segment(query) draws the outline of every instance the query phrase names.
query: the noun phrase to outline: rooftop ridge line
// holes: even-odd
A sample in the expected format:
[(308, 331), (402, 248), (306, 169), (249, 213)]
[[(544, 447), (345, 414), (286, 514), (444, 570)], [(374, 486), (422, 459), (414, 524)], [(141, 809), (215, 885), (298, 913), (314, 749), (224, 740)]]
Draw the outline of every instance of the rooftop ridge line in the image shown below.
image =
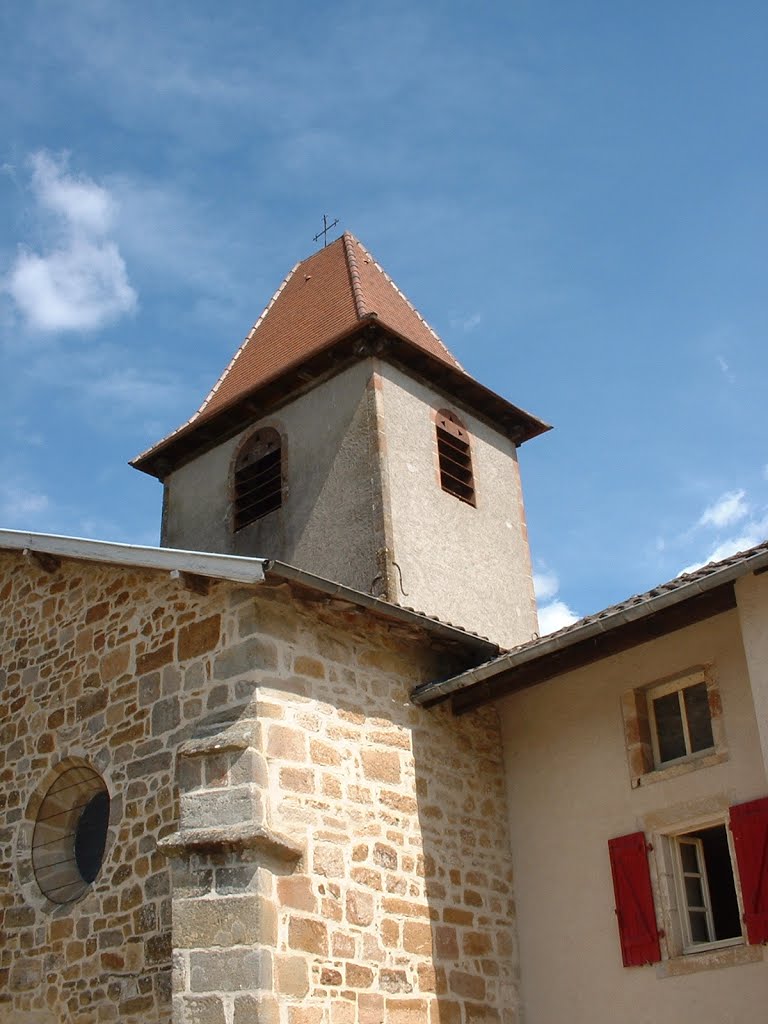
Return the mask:
[(464, 373), (468, 373), (447, 347), (442, 339), (408, 298), (401, 290), (390, 276), (359, 240), (355, 239), (358, 246), (399, 297), (429, 332), (451, 362)]
[(369, 314), (365, 301), (360, 274), (354, 249), (354, 245), (357, 241), (351, 233), (345, 231), (342, 236), (350, 282), (357, 315), (360, 320), (365, 319)]

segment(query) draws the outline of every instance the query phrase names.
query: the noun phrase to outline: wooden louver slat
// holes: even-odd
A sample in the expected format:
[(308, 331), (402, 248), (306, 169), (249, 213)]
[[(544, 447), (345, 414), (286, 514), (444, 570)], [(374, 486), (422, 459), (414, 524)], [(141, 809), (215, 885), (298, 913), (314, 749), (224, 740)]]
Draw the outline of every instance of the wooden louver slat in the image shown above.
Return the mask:
[(448, 414), (441, 413), (436, 424), (436, 432), (441, 489), (465, 502), (475, 505), (475, 494), (470, 447), (464, 431), (454, 420), (448, 418)]
[(253, 436), (239, 456), (236, 464), (234, 479), (233, 524), (236, 531), (260, 519), (282, 506), (282, 467), (280, 438), (278, 432), (270, 428), (266, 428)]

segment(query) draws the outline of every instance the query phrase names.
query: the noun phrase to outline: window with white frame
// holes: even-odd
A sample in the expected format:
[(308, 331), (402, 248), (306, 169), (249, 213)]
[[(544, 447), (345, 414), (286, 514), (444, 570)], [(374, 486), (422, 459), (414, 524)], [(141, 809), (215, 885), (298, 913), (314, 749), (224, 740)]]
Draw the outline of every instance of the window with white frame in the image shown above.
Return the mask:
[[(615, 908), (623, 964), (628, 967), (643, 966), (682, 955), (709, 951), (744, 943), (754, 946), (768, 943), (768, 889), (766, 871), (768, 863), (768, 796), (724, 809), (710, 817), (695, 819), (653, 837), (651, 842), (642, 830), (608, 840), (608, 848), (616, 903)], [(656, 864), (657, 887), (652, 880), (649, 857), (651, 850)]]
[(647, 692), (648, 716), (655, 767), (665, 766), (695, 754), (714, 749), (714, 741), (707, 683), (701, 675), (697, 674), (652, 688)]
[(681, 935), (682, 953), (702, 951), (706, 948), (728, 945), (743, 941), (741, 917), (736, 889), (733, 859), (725, 822), (670, 837)]

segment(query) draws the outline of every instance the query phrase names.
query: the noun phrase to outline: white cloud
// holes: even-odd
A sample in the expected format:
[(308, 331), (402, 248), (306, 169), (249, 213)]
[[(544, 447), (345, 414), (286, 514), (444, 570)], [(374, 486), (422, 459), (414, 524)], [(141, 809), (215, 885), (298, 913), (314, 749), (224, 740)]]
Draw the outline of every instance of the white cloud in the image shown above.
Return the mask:
[(739, 552), (753, 547), (768, 539), (768, 515), (744, 524), (740, 533), (720, 541), (712, 548), (704, 559), (687, 566), (682, 570), (680, 574), (692, 572), (711, 562), (717, 562)]
[(58, 393), (71, 392), (71, 401), (100, 423), (107, 415), (109, 422), (140, 416), (146, 417), (147, 413), (171, 415), (184, 396), (184, 390), (177, 376), (159, 368), (147, 367), (138, 369), (127, 361), (127, 354), (121, 347), (108, 344), (92, 344), (84, 349), (74, 347), (69, 352), (47, 351), (28, 362), (24, 372), (27, 378), (47, 386), (54, 382)]
[(5, 528), (12, 528), (25, 525), (22, 521), (35, 517), (48, 510), (50, 503), (48, 496), (38, 491), (30, 489), (15, 483), (3, 484), (0, 490), (0, 514)]
[(542, 636), (556, 631), (577, 621), (579, 617), (566, 603), (560, 600), (556, 600), (538, 609), (539, 631)]
[(725, 493), (706, 509), (699, 520), (698, 525), (719, 528), (731, 525), (745, 518), (749, 512), (749, 506), (745, 499), (747, 493), (743, 490), (738, 490)]
[(563, 601), (555, 598), (560, 588), (559, 578), (556, 573), (547, 568), (534, 572), (533, 578), (535, 594), (539, 605), (538, 610), (539, 634), (543, 635), (553, 632), (578, 620), (579, 616)]
[(718, 355), (716, 358), (721, 372), (728, 381), (730, 383), (735, 383), (735, 375), (731, 370), (728, 362), (722, 355)]
[(555, 596), (559, 590), (559, 578), (555, 573), (547, 570), (533, 573), (534, 590), (538, 601), (546, 601)]
[(137, 296), (128, 279), (125, 263), (114, 240), (108, 237), (114, 223), (115, 203), (108, 191), (86, 177), (76, 177), (68, 172), (65, 158), (57, 161), (44, 151), (31, 157), (32, 173), (31, 186), (48, 243), (40, 253), (22, 249), (3, 283), (29, 327), (42, 332), (97, 329), (135, 309)]
[(482, 315), (479, 311), (470, 315), (452, 318), (449, 322), (452, 328), (459, 329), (467, 333), (474, 331), (478, 327), (482, 321)]

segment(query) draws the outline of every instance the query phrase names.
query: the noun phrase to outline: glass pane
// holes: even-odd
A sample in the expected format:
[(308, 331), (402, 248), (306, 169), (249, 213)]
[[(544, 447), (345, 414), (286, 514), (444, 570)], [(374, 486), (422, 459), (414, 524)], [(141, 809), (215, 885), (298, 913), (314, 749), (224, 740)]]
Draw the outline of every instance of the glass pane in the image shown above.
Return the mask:
[(698, 907), (700, 908), (704, 906), (704, 901), (702, 888), (700, 879), (697, 877), (687, 876), (685, 879), (686, 901), (690, 908)]
[(700, 683), (685, 689), (683, 693), (692, 752), (706, 749), (714, 746), (706, 683)]
[(699, 867), (697, 858), (695, 845), (681, 841), (680, 846), (682, 864), (684, 872), (699, 873)]
[(710, 941), (706, 919), (706, 915), (704, 911), (690, 911), (689, 915), (691, 938), (693, 942), (706, 942)]
[(654, 700), (653, 704), (658, 742), (660, 761), (664, 762), (686, 755), (686, 750), (678, 692), (674, 692)]

